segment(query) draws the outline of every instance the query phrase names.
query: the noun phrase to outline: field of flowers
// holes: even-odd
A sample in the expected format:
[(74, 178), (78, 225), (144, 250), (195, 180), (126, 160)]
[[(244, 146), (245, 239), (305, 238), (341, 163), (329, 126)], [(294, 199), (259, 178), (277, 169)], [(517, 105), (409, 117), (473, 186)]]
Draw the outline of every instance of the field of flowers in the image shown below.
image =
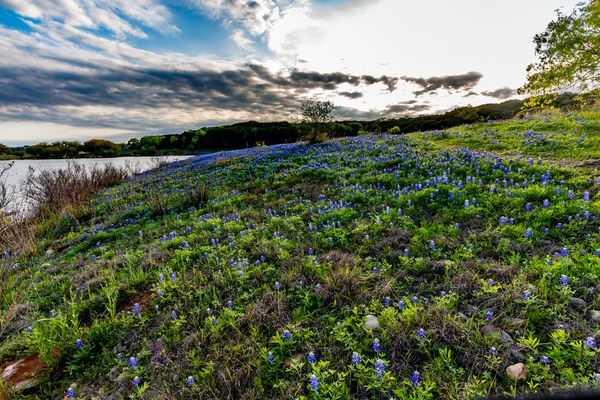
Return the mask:
[(35, 386), (11, 398), (160, 399), (349, 399), (457, 399), (528, 392), (565, 392), (600, 388), (597, 341), (600, 337), (600, 173), (590, 167), (600, 154), (599, 117), (565, 115), (474, 126), (405, 136), (364, 136), (316, 145), (289, 144), (201, 156), (146, 172), (102, 193), (91, 206), (72, 215), (60, 216), (58, 225), (46, 228), (38, 243), (38, 255), (24, 259), (4, 253), (4, 269), (11, 269), (2, 297), (1, 365), (39, 354), (43, 363)]

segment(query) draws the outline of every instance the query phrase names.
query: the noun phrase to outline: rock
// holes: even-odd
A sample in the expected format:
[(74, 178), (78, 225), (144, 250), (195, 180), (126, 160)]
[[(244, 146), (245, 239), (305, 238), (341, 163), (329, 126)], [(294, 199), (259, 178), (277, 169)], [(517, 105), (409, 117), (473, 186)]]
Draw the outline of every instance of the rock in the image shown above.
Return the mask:
[(526, 378), (526, 368), (524, 364), (522, 363), (518, 363), (507, 367), (506, 371), (508, 376), (513, 379), (518, 380), (522, 380)]
[(502, 342), (506, 344), (510, 344), (514, 343), (514, 342), (510, 335), (505, 332), (499, 328), (492, 325), (487, 325), (481, 329), (481, 333), (485, 336), (491, 337), (492, 336), (498, 336)]
[(1, 375), (2, 382), (3, 382), (11, 386), (13, 390), (17, 392), (29, 389), (39, 385), (44, 380), (39, 376), (45, 367), (45, 366), (39, 354), (37, 354), (11, 363), (4, 368)]
[(458, 312), (458, 316), (461, 320), (461, 321), (465, 322), (468, 318), (466, 315), (460, 312)]
[(577, 309), (585, 309), (586, 305), (587, 306), (586, 302), (582, 299), (579, 298), (569, 297), (568, 300), (570, 306)]
[(591, 310), (590, 313), (590, 319), (595, 322), (600, 322), (600, 311), (595, 310)]
[(369, 262), (373, 260), (374, 259), (370, 256), (366, 257), (364, 260), (365, 262)]
[(471, 317), (474, 315), (479, 312), (479, 311), (478, 307), (468, 304), (467, 303), (465, 314), (470, 317)]
[(52, 249), (48, 249), (49, 250), (46, 250), (45, 254), (47, 255), (45, 256), (50, 256), (55, 253), (54, 252)]
[(379, 323), (377, 317), (373, 315), (366, 315), (366, 320), (363, 326), (364, 329), (368, 329), (377, 330), (379, 329)]

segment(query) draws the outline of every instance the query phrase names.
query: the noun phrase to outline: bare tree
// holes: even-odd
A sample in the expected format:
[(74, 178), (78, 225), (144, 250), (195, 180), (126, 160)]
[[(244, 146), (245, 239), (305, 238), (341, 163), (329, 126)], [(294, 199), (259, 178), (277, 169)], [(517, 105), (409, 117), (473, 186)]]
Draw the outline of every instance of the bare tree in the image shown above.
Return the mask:
[(313, 99), (308, 99), (310, 100), (303, 101), (301, 105), (301, 121), (308, 124), (311, 126), (311, 130), (307, 138), (311, 144), (326, 141), (327, 135), (322, 126), (334, 120), (330, 114), (335, 108), (334, 104), (330, 101), (321, 101)]
[(4, 217), (10, 214), (9, 205), (14, 201), (15, 191), (15, 186), (8, 184), (8, 175), (9, 171), (14, 165), (14, 161), (0, 167), (0, 218)]

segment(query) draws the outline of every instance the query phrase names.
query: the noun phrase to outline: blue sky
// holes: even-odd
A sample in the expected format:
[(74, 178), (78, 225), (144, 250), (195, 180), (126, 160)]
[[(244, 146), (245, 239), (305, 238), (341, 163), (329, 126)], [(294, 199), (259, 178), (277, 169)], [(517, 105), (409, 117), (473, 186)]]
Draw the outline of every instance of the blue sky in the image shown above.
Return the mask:
[(425, 2), (397, 0), (0, 0), (0, 129), (0, 142), (15, 146), (53, 140), (85, 140), (97, 136), (119, 141), (150, 134), (177, 133), (187, 129), (248, 120), (281, 120), (296, 117), (301, 100), (311, 97), (332, 100), (338, 107), (335, 113), (339, 119), (369, 119), (441, 112), (459, 106), (480, 104), (518, 98), (515, 90), (526, 81), (525, 67), (534, 60), (532, 36), (542, 31), (555, 16), (554, 10), (562, 6), (568, 13), (578, 0), (466, 0)]

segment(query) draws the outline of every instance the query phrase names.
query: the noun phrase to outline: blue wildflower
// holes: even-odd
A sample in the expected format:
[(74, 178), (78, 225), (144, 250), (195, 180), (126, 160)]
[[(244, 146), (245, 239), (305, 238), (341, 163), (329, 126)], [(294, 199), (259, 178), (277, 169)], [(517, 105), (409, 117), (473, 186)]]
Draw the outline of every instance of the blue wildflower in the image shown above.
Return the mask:
[(141, 309), (139, 303), (136, 303), (133, 305), (133, 309), (136, 315), (139, 316), (141, 315)]
[(386, 367), (383, 361), (379, 359), (375, 361), (375, 371), (377, 378), (381, 378), (385, 373)]
[(496, 285), (495, 284), (494, 280), (490, 279), (487, 280), (488, 285), (492, 286)]
[(417, 330), (417, 336), (421, 338), (425, 338), (426, 337), (426, 333), (424, 329), (422, 328), (421, 328)]
[(275, 282), (275, 290), (278, 291), (280, 290), (280, 286), (279, 282)]
[(562, 248), (560, 253), (562, 257), (568, 257), (569, 255), (568, 249), (564, 247)]
[(71, 399), (75, 397), (76, 394), (74, 389), (71, 387), (70, 386), (66, 392), (66, 397), (67, 399)]
[(311, 390), (317, 392), (318, 390), (319, 385), (319, 381), (316, 375), (312, 374), (310, 378), (310, 382)]
[(271, 363), (274, 361), (274, 356), (272, 352), (268, 352), (267, 356), (267, 360), (270, 364)]
[(172, 270), (169, 274), (172, 282), (176, 282), (176, 277), (173, 271)]
[(587, 337), (584, 342), (584, 345), (589, 348), (593, 348), (592, 349), (596, 347), (596, 343), (594, 338), (592, 337)]
[(404, 301), (400, 300), (398, 303), (398, 308), (401, 312), (404, 309), (405, 305)]
[(194, 377), (192, 376), (188, 376), (187, 380), (186, 381), (187, 386), (190, 387), (194, 385), (195, 381)]
[(211, 321), (211, 322), (213, 326), (216, 325), (217, 325), (218, 321), (216, 317), (213, 317)]
[(373, 350), (376, 354), (377, 353), (381, 352), (380, 343), (379, 339), (374, 339), (372, 345)]
[(75, 344), (77, 349), (81, 349), (82, 348), (84, 344), (82, 340), (81, 339), (77, 339)]
[(489, 353), (492, 355), (498, 355), (498, 352), (496, 348), (494, 347), (492, 347), (489, 349)]
[(128, 361), (128, 363), (132, 369), (136, 368), (138, 364), (136, 358), (132, 356)]
[(311, 364), (315, 363), (316, 361), (316, 357), (314, 353), (312, 351), (308, 353), (307, 357), (307, 361)]
[(159, 275), (159, 280), (160, 282), (164, 282), (164, 276), (161, 272)]
[(162, 289), (161, 291), (160, 288), (157, 292), (157, 296), (160, 297), (164, 296), (163, 295)]
[(353, 352), (351, 357), (351, 361), (354, 366), (355, 366), (359, 365), (361, 361), (360, 354), (356, 352)]
[(291, 336), (290, 332), (288, 330), (284, 330), (283, 332), (283, 336), (284, 340), (289, 341)]
[(174, 309), (171, 314), (171, 319), (174, 320), (177, 318), (178, 318), (178, 314)]
[(549, 358), (546, 356), (541, 356), (540, 361), (541, 363), (545, 364), (549, 364), (550, 362)]
[(141, 378), (137, 376), (133, 378), (132, 385), (134, 386), (138, 386), (141, 382)]
[(230, 300), (226, 303), (226, 307), (231, 308), (233, 307), (233, 304), (231, 300)]
[(490, 321), (493, 317), (493, 312), (491, 311), (487, 311), (485, 314), (485, 316), (486, 320)]
[(533, 234), (531, 228), (527, 228), (524, 234), (525, 239), (526, 238), (530, 238), (532, 235)]
[(414, 305), (416, 305), (418, 302), (419, 301), (417, 297), (415, 296), (414, 295), (411, 299), (411, 303)]
[(421, 374), (417, 371), (413, 371), (411, 378), (411, 383), (413, 387), (415, 387), (419, 386), (422, 380)]
[(524, 291), (523, 291), (522, 295), (524, 300), (530, 300), (531, 298), (531, 292), (526, 290)]
[(559, 280), (561, 285), (564, 286), (568, 286), (569, 284), (569, 280), (567, 276), (565, 275), (561, 275), (560, 280)]

